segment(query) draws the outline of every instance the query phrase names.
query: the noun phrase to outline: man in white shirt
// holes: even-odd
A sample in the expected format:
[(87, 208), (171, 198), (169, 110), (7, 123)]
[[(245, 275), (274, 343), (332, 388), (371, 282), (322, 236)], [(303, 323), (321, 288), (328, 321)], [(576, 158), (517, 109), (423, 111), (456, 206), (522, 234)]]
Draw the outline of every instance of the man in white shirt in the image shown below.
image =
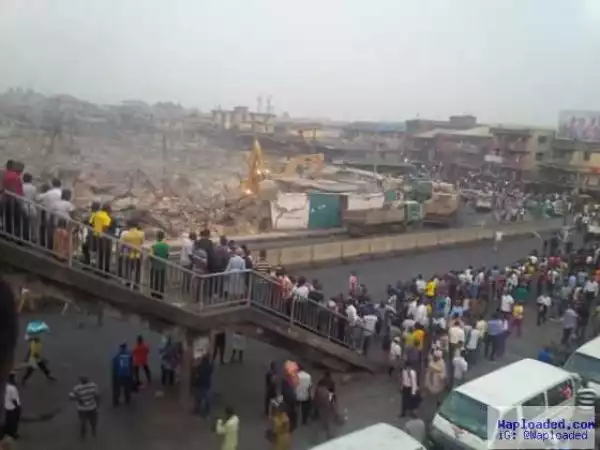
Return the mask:
[(585, 297), (588, 302), (592, 301), (598, 296), (598, 292), (599, 288), (598, 283), (593, 279), (588, 279), (585, 284), (584, 287)]
[(445, 330), (447, 326), (447, 322), (445, 316), (439, 316), (441, 317), (436, 317), (432, 318), (432, 323), (433, 325), (441, 330)]
[(72, 194), (69, 189), (65, 189), (61, 191), (61, 196), (59, 200), (53, 201), (52, 206), (48, 209), (54, 217), (55, 224), (57, 224), (59, 220), (63, 219), (68, 221), (70, 219), (75, 208), (71, 201)]
[(427, 327), (428, 323), (428, 319), (427, 308), (425, 304), (423, 303), (421, 299), (417, 300), (417, 305), (416, 310), (414, 315), (415, 319), (416, 322), (419, 323), (425, 327)]
[(292, 290), (292, 294), (295, 299), (300, 300), (308, 300), (308, 296), (310, 292), (310, 289), (304, 277), (300, 276), (297, 281), (296, 286)]
[(402, 328), (403, 332), (406, 332), (410, 330), (414, 329), (416, 322), (410, 314), (402, 323)]
[[(182, 237), (180, 256), (180, 263), (182, 267), (190, 272), (184, 272), (183, 277), (182, 288), (185, 293), (190, 293), (192, 274), (190, 273), (194, 268), (194, 246), (196, 245), (197, 237), (196, 232), (192, 232), (188, 235), (184, 234)], [(196, 269), (203, 267), (202, 264), (199, 260), (196, 264), (200, 266)]]
[(5, 419), (4, 430), (3, 428), (4, 435), (8, 436), (15, 440), (18, 438), (18, 430), (21, 412), (21, 403), (19, 393), (16, 384), (16, 378), (14, 373), (10, 373), (6, 386), (4, 398)]
[(54, 205), (62, 199), (62, 195), (61, 182), (59, 179), (53, 179), (51, 183), (52, 186), (47, 192), (40, 194), (39, 199), (43, 207), (50, 211), (53, 209)]
[(358, 316), (357, 315), (357, 310), (353, 303), (351, 301), (347, 306), (345, 311), (350, 325), (354, 326), (356, 324)]
[(311, 400), (312, 378), (310, 374), (304, 370), (304, 368), (300, 366), (299, 371), (297, 375), (298, 381), (296, 388), (296, 399), (298, 403), (301, 414), (302, 425), (306, 425), (309, 418), (311, 406)]
[(501, 231), (495, 231), (494, 234), (494, 238), (493, 251), (495, 252), (499, 251), (498, 250), (499, 245), (502, 240), (503, 234)]
[[(33, 182), (33, 178), (31, 174), (25, 173), (23, 176), (23, 194), (25, 199), (32, 203), (35, 203), (37, 199), (37, 189)], [(36, 211), (35, 207), (27, 203), (24, 205), (24, 209), (28, 216), (31, 217), (35, 215)]]
[(470, 267), (466, 270), (465, 271), (465, 278), (467, 283), (471, 284), (473, 281), (473, 268), (472, 266), (468, 266)]
[(481, 336), (481, 331), (477, 327), (473, 327), (468, 335), (467, 340), (465, 347), (467, 352), (466, 354), (466, 358), (469, 364), (473, 365), (476, 363), (479, 349), (479, 344)]
[(448, 331), (449, 344), (450, 350), (450, 357), (453, 358), (457, 349), (459, 345), (465, 343), (465, 334), (464, 330), (460, 324), (459, 320), (454, 320)]
[(402, 406), (401, 417), (404, 417), (408, 414), (414, 417), (414, 412), (418, 406), (418, 391), (419, 393), (418, 379), (416, 371), (411, 364), (407, 362), (407, 366), (402, 371)]
[(452, 359), (453, 371), (453, 382), (454, 386), (460, 385), (464, 380), (466, 373), (468, 369), (468, 364), (464, 356), (464, 352), (460, 352)]
[(375, 332), (376, 325), (378, 321), (378, 317), (374, 313), (370, 313), (365, 315), (362, 319), (363, 331), (364, 336), (363, 339), (363, 355), (367, 356), (371, 341), (372, 338)]
[(400, 344), (400, 337), (397, 336), (393, 338), (390, 346), (389, 359), (389, 366), (388, 373), (391, 378), (393, 373), (398, 367), (401, 361), (402, 357), (402, 348)]
[(512, 311), (514, 304), (514, 298), (507, 292), (506, 292), (502, 295), (501, 300), (501, 308), (500, 306), (501, 312), (505, 314), (503, 315), (509, 316), (512, 312)]
[(537, 302), (538, 309), (537, 314), (537, 325), (539, 326), (547, 321), (547, 313), (551, 306), (552, 300), (550, 296), (545, 292), (544, 292), (538, 297)]
[(416, 298), (414, 298), (409, 302), (407, 310), (407, 316), (411, 316), (414, 318), (415, 318), (417, 310), (418, 304)]
[(415, 281), (415, 285), (417, 292), (422, 293), (423, 293), (426, 287), (426, 283), (422, 275), (418, 275), (417, 279)]
[(194, 243), (196, 239), (196, 234), (192, 232), (189, 235), (185, 234), (182, 237), (181, 242), (180, 261), (180, 265), (185, 268), (190, 270), (192, 266), (192, 259), (193, 249)]

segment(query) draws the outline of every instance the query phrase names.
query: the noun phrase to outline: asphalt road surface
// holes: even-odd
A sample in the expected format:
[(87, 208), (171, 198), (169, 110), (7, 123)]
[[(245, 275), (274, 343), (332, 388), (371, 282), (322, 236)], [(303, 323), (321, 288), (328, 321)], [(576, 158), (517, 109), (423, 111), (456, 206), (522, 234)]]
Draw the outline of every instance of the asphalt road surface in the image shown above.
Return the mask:
[[(121, 342), (133, 343), (136, 334), (143, 333), (152, 348), (152, 367), (156, 376), (158, 369), (156, 350), (160, 337), (151, 332), (113, 318), (106, 319), (103, 327), (98, 327), (93, 317), (83, 317), (83, 327), (78, 327), (74, 315), (47, 314), (23, 316), (23, 323), (32, 318), (42, 318), (48, 322), (52, 330), (45, 340), (45, 352), (58, 382), (47, 382), (40, 373), (34, 374), (27, 387), (21, 390), (24, 416), (29, 419), (22, 425), (22, 438), (19, 448), (23, 450), (64, 450), (88, 448), (119, 450), (142, 448), (149, 450), (176, 449), (180, 450), (219, 449), (219, 441), (211, 431), (215, 419), (222, 411), (225, 404), (233, 405), (241, 418), (241, 432), (239, 450), (253, 450), (268, 449), (268, 444), (264, 437), (267, 423), (262, 414), (264, 375), (270, 360), (283, 361), (291, 355), (258, 342), (249, 342), (243, 364), (228, 364), (216, 368), (213, 418), (207, 421), (194, 417), (179, 404), (174, 391), (160, 394), (157, 382), (135, 396), (133, 406), (114, 409), (110, 403), (110, 359)], [(497, 254), (491, 251), (490, 244), (308, 271), (304, 273), (309, 279), (318, 278), (324, 283), (329, 294), (347, 291), (348, 272), (355, 270), (377, 299), (384, 295), (386, 285), (421, 273), (425, 276), (453, 268), (482, 265), (507, 264), (526, 255), (530, 250), (541, 246), (540, 239), (532, 237), (504, 242)], [(398, 416), (400, 405), (397, 385), (385, 375), (357, 375), (338, 383), (342, 405), (347, 411), (347, 423), (337, 431), (344, 433), (378, 422), (387, 422), (400, 427), (403, 422)], [(99, 435), (96, 441), (89, 440), (83, 445), (77, 438), (76, 406), (68, 400), (68, 393), (80, 374), (87, 374), (100, 385), (103, 400), (100, 413)], [(469, 377), (476, 377), (515, 360), (536, 355), (541, 346), (558, 337), (560, 324), (549, 323), (538, 329), (533, 323), (534, 312), (530, 310), (526, 316), (523, 338), (510, 337), (505, 357), (495, 362), (482, 361), (470, 370)], [(298, 429), (293, 436), (293, 450), (306, 450), (317, 442), (317, 431), (309, 425)], [(427, 418), (434, 412), (433, 405), (426, 402), (420, 413)]]

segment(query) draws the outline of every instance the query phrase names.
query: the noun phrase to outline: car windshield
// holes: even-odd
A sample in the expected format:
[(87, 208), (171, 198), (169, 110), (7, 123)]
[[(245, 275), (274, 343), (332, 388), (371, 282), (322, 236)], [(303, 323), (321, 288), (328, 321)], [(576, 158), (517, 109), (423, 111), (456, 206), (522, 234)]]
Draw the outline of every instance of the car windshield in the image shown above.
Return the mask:
[(570, 372), (576, 373), (584, 379), (600, 384), (600, 360), (589, 356), (578, 353), (574, 353), (569, 358), (565, 364), (564, 368)]
[[(446, 398), (438, 410), (438, 414), (459, 428), (469, 432), (484, 440), (487, 440), (488, 406), (459, 392), (453, 391)], [(497, 417), (497, 412), (494, 411)]]

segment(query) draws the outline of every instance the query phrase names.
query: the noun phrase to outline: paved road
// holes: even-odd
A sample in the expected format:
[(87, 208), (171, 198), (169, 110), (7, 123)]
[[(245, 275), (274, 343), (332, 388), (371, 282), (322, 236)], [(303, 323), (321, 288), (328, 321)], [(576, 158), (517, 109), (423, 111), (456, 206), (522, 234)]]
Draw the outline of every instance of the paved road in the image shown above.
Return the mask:
[[(86, 448), (121, 450), (134, 448), (155, 449), (175, 448), (183, 450), (203, 448), (218, 449), (218, 441), (210, 430), (213, 423), (200, 420), (182, 411), (173, 392), (160, 397), (152, 387), (137, 396), (132, 409), (120, 408), (115, 410), (110, 406), (109, 359), (121, 341), (132, 342), (141, 331), (155, 349), (160, 338), (148, 331), (116, 319), (107, 319), (103, 327), (98, 327), (93, 318), (85, 318), (83, 328), (78, 328), (74, 317), (62, 317), (56, 314), (46, 314), (41, 317), (49, 322), (53, 332), (46, 340), (46, 353), (59, 380), (51, 385), (36, 373), (22, 393), (25, 416), (34, 416), (47, 412), (58, 412), (53, 418), (44, 422), (25, 423), (22, 430), (23, 438), (20, 448), (24, 450), (64, 450)], [(348, 273), (355, 269), (377, 299), (383, 294), (386, 284), (422, 273), (426, 275), (432, 272), (464, 267), (468, 264), (508, 264), (541, 244), (534, 237), (505, 242), (497, 254), (491, 253), (490, 244), (337, 267), (308, 271), (304, 274), (311, 278), (317, 278), (324, 282), (329, 292), (346, 291)], [(291, 355), (260, 343), (249, 343), (244, 364), (218, 367), (215, 374), (217, 413), (227, 403), (234, 405), (241, 417), (241, 435), (240, 450), (256, 450), (269, 448), (263, 436), (267, 425), (261, 416), (264, 373), (270, 359), (281, 361)], [(341, 399), (348, 412), (348, 420), (341, 433), (382, 421), (402, 426), (398, 417), (399, 399), (397, 386), (385, 376), (359, 375), (341, 385)], [(67, 392), (80, 373), (89, 374), (101, 387), (104, 400), (101, 411), (100, 436), (94, 446), (84, 448), (77, 442), (75, 406), (67, 400)], [(474, 377), (520, 358), (534, 355), (541, 346), (558, 335), (558, 324), (551, 323), (540, 329), (529, 323), (533, 315), (530, 310), (523, 338), (509, 340), (506, 356), (496, 363), (484, 361), (474, 367), (469, 376)], [(315, 440), (313, 428), (304, 427), (294, 434), (294, 450), (306, 450)], [(423, 414), (432, 414), (431, 405), (425, 405)], [(152, 367), (157, 368), (156, 352), (153, 352)]]

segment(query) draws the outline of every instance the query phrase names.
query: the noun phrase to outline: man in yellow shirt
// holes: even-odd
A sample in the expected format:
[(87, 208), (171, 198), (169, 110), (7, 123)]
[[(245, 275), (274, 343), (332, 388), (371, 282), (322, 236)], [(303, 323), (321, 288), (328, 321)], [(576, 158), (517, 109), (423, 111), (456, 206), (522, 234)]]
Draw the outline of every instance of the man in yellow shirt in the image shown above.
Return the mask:
[(28, 345), (28, 357), (27, 362), (28, 364), (24, 375), (22, 379), (22, 385), (24, 386), (36, 369), (40, 370), (46, 377), (50, 381), (54, 381), (55, 379), (51, 374), (49, 368), (48, 370), (46, 359), (42, 355), (42, 344), (40, 338), (36, 336), (30, 338)]
[(98, 268), (104, 272), (110, 272), (111, 257), (112, 249), (112, 240), (103, 234), (109, 232), (113, 224), (113, 220), (111, 216), (111, 210), (110, 205), (104, 204), (91, 218), (92, 226), (97, 244), (98, 260)]
[(517, 328), (517, 336), (520, 337), (522, 333), (522, 324), (524, 316), (524, 307), (522, 303), (518, 302), (513, 306), (513, 310), (512, 312), (513, 316), (512, 321), (512, 328)]
[(121, 246), (121, 254), (119, 260), (122, 270), (120, 271), (122, 278), (132, 279), (135, 287), (139, 286), (140, 281), (141, 259), (141, 249), (144, 243), (145, 235), (141, 229), (137, 220), (131, 220), (129, 223), (129, 228), (123, 232), (120, 238)]
[(96, 236), (100, 236), (101, 233), (105, 233), (109, 228), (112, 222), (110, 215), (110, 209), (107, 205), (103, 205), (101, 209), (91, 215), (90, 220), (93, 229)]
[(422, 351), (424, 347), (425, 336), (425, 332), (422, 325), (420, 324), (416, 324), (415, 327), (414, 331), (412, 333), (412, 341), (414, 346), (420, 351)]
[(427, 283), (425, 289), (425, 294), (429, 299), (433, 299), (435, 295), (436, 288), (436, 284), (434, 280), (430, 279)]

